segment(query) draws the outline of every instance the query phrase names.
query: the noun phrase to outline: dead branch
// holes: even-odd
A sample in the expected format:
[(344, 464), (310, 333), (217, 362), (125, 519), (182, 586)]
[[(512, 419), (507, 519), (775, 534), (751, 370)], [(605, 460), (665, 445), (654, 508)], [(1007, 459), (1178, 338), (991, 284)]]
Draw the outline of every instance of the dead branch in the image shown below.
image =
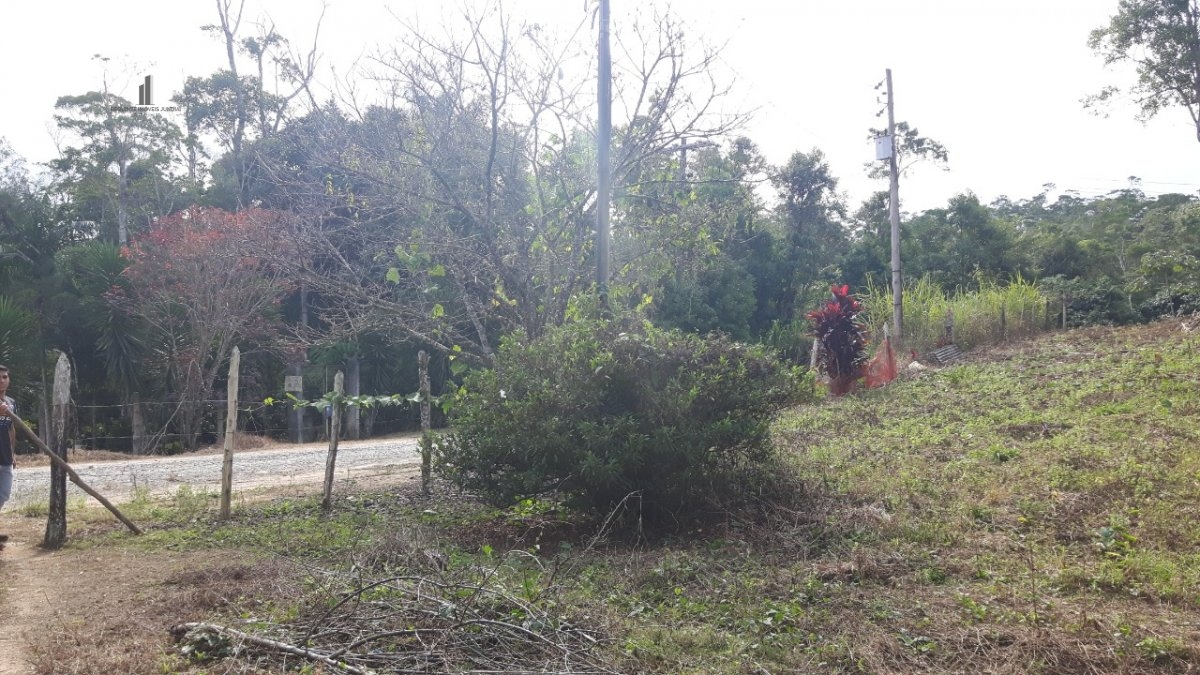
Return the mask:
[(169, 631), (179, 639), (193, 631), (204, 631), (213, 632), (240, 640), (250, 644), (298, 656), (321, 663), (340, 671), (360, 675), (368, 675), (368, 671), (336, 661), (326, 655), (316, 651), (270, 639), (255, 636), (235, 629), (204, 622), (194, 622), (173, 626)]
[(136, 535), (144, 533), (118, 509), (102, 495), (86, 484), (68, 463), (60, 458), (46, 446), (36, 434), (14, 413), (10, 411), (9, 415), (18, 429), (59, 468), (66, 472), (70, 480), (108, 509), (112, 513)]
[(505, 576), (499, 571), (526, 562), (506, 555), (490, 565), (422, 575), (389, 576), (372, 581), (360, 578), (361, 569), (344, 575), (351, 588), (330, 604), (325, 599), (314, 603), (311, 618), (299, 617), (294, 623), (275, 627), (278, 633), (268, 637), (204, 623), (186, 623), (171, 629), (177, 636), (196, 629), (216, 632), (282, 653), (301, 656), (354, 673), (382, 671), (403, 673), (434, 672), (517, 673), (613, 673), (590, 656), (601, 640), (557, 614), (547, 613), (526, 599), (507, 592)]

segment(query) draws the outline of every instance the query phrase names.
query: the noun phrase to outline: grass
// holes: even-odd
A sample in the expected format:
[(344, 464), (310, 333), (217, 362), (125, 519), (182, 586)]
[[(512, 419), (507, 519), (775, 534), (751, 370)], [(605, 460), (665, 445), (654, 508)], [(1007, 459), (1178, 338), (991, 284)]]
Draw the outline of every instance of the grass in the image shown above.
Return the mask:
[[(964, 349), (1029, 338), (1042, 333), (1053, 323), (1054, 318), (1046, 300), (1036, 286), (1018, 276), (1005, 286), (985, 281), (979, 290), (967, 292), (961, 289), (950, 295), (926, 277), (905, 285), (903, 300), (903, 327), (906, 347), (923, 352), (947, 342), (947, 316), (953, 317), (952, 341)], [(868, 283), (864, 298), (864, 321), (874, 334), (882, 334), (883, 326), (892, 320), (892, 295), (889, 287)]]
[[(597, 637), (588, 657), (615, 672), (707, 673), (862, 672), (1125, 673), (1186, 672), (1200, 664), (1200, 426), (1200, 339), (1168, 321), (1150, 327), (1077, 330), (975, 352), (961, 365), (901, 379), (888, 387), (788, 411), (776, 425), (776, 439), (795, 471), (793, 499), (767, 506), (755, 517), (732, 515), (707, 527), (653, 540), (604, 536), (603, 523), (579, 518), (539, 501), (499, 511), (444, 489), (428, 502), (413, 488), (341, 495), (327, 514), (313, 497), (242, 503), (228, 523), (215, 520), (215, 496), (182, 492), (170, 501), (131, 504), (149, 524), (143, 538), (96, 519), (71, 545), (77, 550), (220, 558), (225, 551), (291, 564), (286, 583), (259, 584), (207, 611), (206, 618), (297, 639), (348, 590), (385, 575), (415, 575), (485, 589), (530, 626), (573, 624)], [(146, 673), (168, 662), (178, 672), (281, 672), (302, 663), (256, 652), (204, 660), (182, 660), (164, 640), (161, 654), (147, 658)], [(397, 599), (380, 590), (366, 599), (377, 607)], [(396, 617), (401, 629), (422, 619)]]

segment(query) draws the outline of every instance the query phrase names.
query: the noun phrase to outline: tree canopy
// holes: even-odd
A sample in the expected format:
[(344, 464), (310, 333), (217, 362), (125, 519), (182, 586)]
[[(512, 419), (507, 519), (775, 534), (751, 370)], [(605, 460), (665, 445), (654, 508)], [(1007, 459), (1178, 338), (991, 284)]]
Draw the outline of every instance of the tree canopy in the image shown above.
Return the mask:
[[(1089, 37), (1089, 46), (1103, 57), (1105, 64), (1130, 63), (1136, 68), (1137, 80), (1128, 89), (1143, 119), (1150, 119), (1166, 109), (1183, 107), (1192, 119), (1197, 139), (1200, 140), (1200, 0), (1121, 0), (1117, 11), (1108, 24), (1094, 30)], [(1110, 87), (1090, 99), (1088, 103), (1100, 103), (1119, 93), (1119, 88)]]

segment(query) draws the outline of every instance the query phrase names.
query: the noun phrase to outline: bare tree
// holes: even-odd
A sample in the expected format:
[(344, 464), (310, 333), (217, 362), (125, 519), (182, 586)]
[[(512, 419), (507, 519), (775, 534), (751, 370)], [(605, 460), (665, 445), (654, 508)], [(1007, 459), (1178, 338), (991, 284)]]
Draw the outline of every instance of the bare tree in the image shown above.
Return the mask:
[[(371, 330), (417, 339), (445, 352), (463, 351), (466, 358), (488, 362), (497, 336), (518, 329), (532, 336), (565, 318), (570, 301), (590, 286), (595, 192), (590, 48), (578, 48), (590, 20), (585, 14), (566, 40), (558, 40), (538, 25), (516, 21), (491, 4), (479, 12), (467, 10), (440, 34), (412, 27), (403, 45), (379, 54), (367, 74), (382, 89), (382, 101), (370, 106), (350, 105), (352, 119), (326, 109), (286, 144), (293, 165), (276, 161), (272, 179), (294, 208), (310, 213), (302, 244), (313, 254), (301, 272), (320, 309), (324, 327), (336, 335)], [(713, 77), (718, 51), (703, 48), (696, 57), (675, 19), (656, 13), (650, 23), (634, 23), (617, 41), (624, 58), (614, 91), (627, 118), (616, 134), (615, 185), (641, 173), (640, 166), (674, 152), (683, 139), (722, 138), (742, 120), (739, 116), (721, 114), (717, 107), (728, 89)], [(303, 156), (307, 166), (295, 167), (295, 157)]]

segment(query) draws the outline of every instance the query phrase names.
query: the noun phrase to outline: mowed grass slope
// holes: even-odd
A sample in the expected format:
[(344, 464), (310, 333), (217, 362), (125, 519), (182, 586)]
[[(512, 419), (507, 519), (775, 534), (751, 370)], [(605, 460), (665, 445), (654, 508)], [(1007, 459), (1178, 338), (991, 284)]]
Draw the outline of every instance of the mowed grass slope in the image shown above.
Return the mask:
[(829, 604), (851, 614), (852, 626), (821, 625), (845, 638), (842, 663), (877, 672), (914, 669), (1008, 672), (1118, 672), (1195, 669), (1200, 629), (1200, 337), (1176, 320), (1148, 327), (1076, 330), (972, 354), (966, 363), (903, 381), (887, 388), (790, 412), (779, 424), (779, 436), (819, 502), (817, 525), (826, 543), (814, 560), (814, 570), (841, 570), (843, 577)]

